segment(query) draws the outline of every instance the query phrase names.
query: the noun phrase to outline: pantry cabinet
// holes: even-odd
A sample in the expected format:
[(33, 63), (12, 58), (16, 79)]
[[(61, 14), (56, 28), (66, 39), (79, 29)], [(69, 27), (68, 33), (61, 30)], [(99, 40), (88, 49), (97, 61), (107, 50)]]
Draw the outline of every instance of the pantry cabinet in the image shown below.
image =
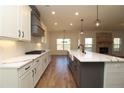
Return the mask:
[(31, 10), (29, 6), (25, 5), (21, 6), (0, 6), (0, 16), (1, 14), (0, 19), (0, 37), (11, 38), (13, 38), (17, 40), (31, 40)]

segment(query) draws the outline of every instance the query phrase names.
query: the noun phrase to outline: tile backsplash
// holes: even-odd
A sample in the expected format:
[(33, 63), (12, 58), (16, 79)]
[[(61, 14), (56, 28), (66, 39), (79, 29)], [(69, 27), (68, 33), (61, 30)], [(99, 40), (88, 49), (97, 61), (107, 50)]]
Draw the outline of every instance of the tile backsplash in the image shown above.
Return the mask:
[(8, 58), (24, 55), (25, 53), (25, 52), (38, 49), (42, 49), (40, 39), (36, 41), (38, 42), (36, 42), (34, 38), (33, 38), (31, 42), (26, 42), (18, 41), (4, 40), (0, 40), (0, 60), (8, 59)]

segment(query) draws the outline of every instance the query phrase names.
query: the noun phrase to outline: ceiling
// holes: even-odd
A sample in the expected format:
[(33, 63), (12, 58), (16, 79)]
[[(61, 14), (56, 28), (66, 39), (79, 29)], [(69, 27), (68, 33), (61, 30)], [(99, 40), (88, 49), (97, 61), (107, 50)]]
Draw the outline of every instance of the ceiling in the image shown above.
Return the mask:
[[(120, 5), (102, 5), (98, 6), (99, 8), (99, 13), (98, 11), (99, 16), (100, 21), (101, 19), (101, 25), (98, 29), (95, 25), (96, 15), (97, 11), (96, 10), (96, 6), (94, 5), (54, 5), (50, 6), (40, 5), (35, 6), (37, 7), (40, 12), (41, 16), (41, 19), (46, 26), (47, 26), (49, 32), (50, 31), (61, 31), (65, 30), (70, 31), (80, 31), (81, 29), (81, 23), (80, 19), (82, 18), (84, 19), (83, 24), (83, 30), (86, 31), (103, 30), (108, 30), (119, 31), (124, 30), (124, 5), (118, 6)], [(51, 11), (55, 11), (55, 15), (52, 15)], [(75, 12), (79, 12), (79, 16), (78, 14), (76, 17)], [(56, 22), (59, 24), (57, 26), (53, 24)], [(70, 24), (71, 23), (74, 25), (70, 26)]]

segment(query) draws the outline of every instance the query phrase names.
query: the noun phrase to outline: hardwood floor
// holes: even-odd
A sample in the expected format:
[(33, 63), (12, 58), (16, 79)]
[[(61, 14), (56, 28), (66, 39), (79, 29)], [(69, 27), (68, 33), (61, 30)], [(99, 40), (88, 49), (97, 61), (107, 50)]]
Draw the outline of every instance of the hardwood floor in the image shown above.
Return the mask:
[(51, 62), (43, 75), (39, 81), (36, 87), (37, 88), (75, 88), (76, 86), (76, 84), (72, 76), (71, 72), (68, 67), (68, 63), (67, 58), (66, 56), (52, 56)]

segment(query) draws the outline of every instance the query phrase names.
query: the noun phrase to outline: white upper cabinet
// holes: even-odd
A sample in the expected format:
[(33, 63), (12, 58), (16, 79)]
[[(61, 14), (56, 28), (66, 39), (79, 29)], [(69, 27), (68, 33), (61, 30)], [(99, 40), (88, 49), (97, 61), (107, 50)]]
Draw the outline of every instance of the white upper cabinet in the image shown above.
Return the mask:
[[(22, 40), (31, 40), (31, 8), (30, 10), (29, 6), (19, 6), (19, 8), (18, 15), (19, 13), (18, 18), (19, 18), (18, 21), (19, 23), (18, 28), (20, 32), (19, 31), (20, 37), (18, 37)], [(21, 33), (21, 34), (20, 35), (20, 33)]]
[(17, 33), (18, 35), (17, 30), (18, 32), (17, 25), (17, 6), (0, 6), (0, 36), (7, 37), (18, 38)]
[(31, 40), (31, 11), (30, 7), (25, 5), (26, 6), (0, 6), (0, 36), (3, 37), (14, 38), (18, 40), (29, 40), (27, 41)]

